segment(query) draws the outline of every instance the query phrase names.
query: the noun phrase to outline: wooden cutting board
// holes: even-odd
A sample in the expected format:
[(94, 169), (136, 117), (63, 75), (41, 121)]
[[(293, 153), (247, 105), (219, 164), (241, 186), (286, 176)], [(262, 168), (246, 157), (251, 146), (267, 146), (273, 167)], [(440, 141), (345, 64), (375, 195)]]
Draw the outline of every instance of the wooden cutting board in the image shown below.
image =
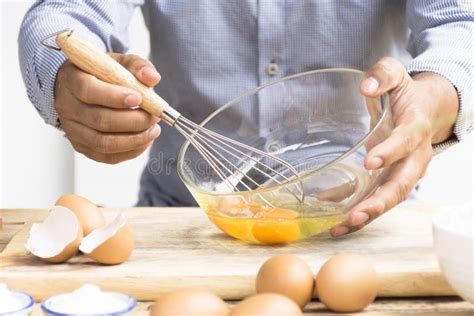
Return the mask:
[(201, 210), (196, 208), (148, 208), (104, 209), (106, 216), (111, 218), (120, 211), (124, 211), (133, 227), (136, 239), (135, 249), (128, 262), (115, 266), (99, 266), (83, 256), (76, 256), (67, 263), (55, 265), (44, 263), (28, 254), (23, 247), (31, 224), (42, 220), (47, 215), (47, 210), (0, 210), (4, 223), (24, 221), (23, 227), (13, 238), (0, 255), (0, 282), (6, 282), (10, 287), (30, 293), (39, 300), (54, 294), (70, 291), (86, 283), (97, 284), (104, 289), (125, 292), (141, 300), (151, 300), (172, 289), (186, 287), (198, 287), (212, 290), (225, 299), (240, 299), (254, 292), (254, 279), (261, 264), (272, 255), (280, 253), (295, 254), (306, 260), (315, 273), (330, 256), (340, 252), (352, 252), (367, 256), (375, 266), (380, 280), (379, 296), (391, 297), (408, 296), (438, 296), (455, 295), (440, 272), (432, 247), (431, 218), (437, 208), (431, 206), (420, 205), (397, 207), (361, 231), (336, 240), (325, 234), (283, 246), (249, 245), (226, 236), (211, 224)]

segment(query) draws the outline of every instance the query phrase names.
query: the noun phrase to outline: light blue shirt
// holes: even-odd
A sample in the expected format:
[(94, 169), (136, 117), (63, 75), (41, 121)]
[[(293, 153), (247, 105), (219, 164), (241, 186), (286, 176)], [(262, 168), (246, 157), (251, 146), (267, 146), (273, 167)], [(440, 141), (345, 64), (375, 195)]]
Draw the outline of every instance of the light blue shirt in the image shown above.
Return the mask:
[[(438, 151), (461, 139), (472, 129), (473, 90), (474, 12), (472, 0), (306, 0), (202, 0), (182, 1), (174, 0), (72, 1), (52, 0), (36, 2), (25, 16), (19, 37), (21, 67), (28, 94), (34, 106), (47, 123), (59, 127), (58, 116), (54, 109), (54, 83), (58, 69), (66, 59), (63, 54), (41, 46), (40, 40), (51, 33), (72, 27), (78, 35), (87, 39), (104, 50), (123, 53), (127, 51), (129, 21), (136, 7), (141, 7), (146, 24), (150, 32), (151, 52), (150, 59), (164, 78), (155, 90), (185, 116), (199, 122), (214, 110), (248, 89), (291, 74), (313, 69), (342, 67), (366, 70), (383, 56), (392, 56), (404, 62), (410, 74), (427, 71), (437, 73), (448, 79), (457, 89), (460, 102), (460, 114), (455, 127), (455, 137), (437, 147)], [(163, 126), (163, 132), (152, 148), (149, 162), (142, 175), (139, 205), (190, 205), (195, 203), (177, 176), (175, 159), (183, 139), (176, 130)], [(169, 161), (170, 170), (163, 168), (163, 161)]]

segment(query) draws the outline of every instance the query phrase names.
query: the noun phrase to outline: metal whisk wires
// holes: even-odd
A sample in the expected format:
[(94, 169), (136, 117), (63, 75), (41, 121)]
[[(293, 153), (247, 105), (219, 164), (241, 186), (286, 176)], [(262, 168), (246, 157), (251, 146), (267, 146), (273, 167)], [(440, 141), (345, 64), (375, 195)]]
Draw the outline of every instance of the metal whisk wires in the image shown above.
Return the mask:
[[(43, 39), (42, 44), (49, 48), (61, 51), (67, 56), (72, 63), (82, 70), (108, 83), (127, 87), (140, 93), (142, 97), (141, 108), (151, 114), (159, 117), (169, 125), (176, 128), (193, 146), (227, 187), (233, 192), (248, 191), (256, 189), (261, 189), (269, 185), (280, 184), (284, 182), (299, 179), (298, 171), (289, 163), (271, 154), (211, 131), (191, 121), (184, 117), (151, 89), (143, 85), (129, 71), (108, 55), (99, 50), (90, 43), (73, 34), (73, 29), (67, 29), (52, 34)], [(302, 184), (299, 182), (295, 185), (297, 193), (285, 187), (299, 202), (303, 202), (304, 196)], [(272, 204), (259, 193), (262, 200), (272, 207)], [(56, 44), (48, 42), (54, 37)]]
[[(269, 184), (281, 184), (285, 181), (290, 181), (299, 178), (297, 170), (289, 163), (271, 154), (237, 141), (205, 128), (182, 116), (179, 115), (174, 126), (194, 147), (210, 166), (232, 193), (244, 190), (262, 189)], [(304, 198), (304, 193), (301, 185), (296, 185), (297, 193), (289, 190), (291, 194), (295, 196), (300, 203)], [(271, 206), (270, 202), (261, 197), (265, 202)]]

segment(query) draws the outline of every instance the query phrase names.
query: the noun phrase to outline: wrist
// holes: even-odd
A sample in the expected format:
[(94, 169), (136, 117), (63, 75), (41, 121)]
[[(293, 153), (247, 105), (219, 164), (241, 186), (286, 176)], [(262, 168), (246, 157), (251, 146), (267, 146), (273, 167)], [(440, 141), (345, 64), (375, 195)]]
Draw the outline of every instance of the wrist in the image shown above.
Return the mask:
[(450, 138), (453, 134), (454, 127), (458, 115), (459, 105), (459, 101), (457, 92), (454, 86), (444, 77), (438, 74), (430, 72), (425, 72), (414, 75), (413, 80), (425, 91), (425, 95), (428, 100), (427, 104), (431, 105), (429, 113), (432, 129), (432, 134), (431, 143), (436, 144), (440, 143)]

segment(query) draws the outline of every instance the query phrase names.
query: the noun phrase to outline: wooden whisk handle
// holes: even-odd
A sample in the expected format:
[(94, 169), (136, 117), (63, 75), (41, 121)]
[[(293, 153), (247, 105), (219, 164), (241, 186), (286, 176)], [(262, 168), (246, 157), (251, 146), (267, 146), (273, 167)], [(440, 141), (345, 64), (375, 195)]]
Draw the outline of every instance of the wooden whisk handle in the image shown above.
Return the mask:
[(157, 94), (156, 94), (152, 88), (146, 86), (137, 80), (135, 76), (110, 56), (96, 48), (94, 45), (70, 32), (65, 32), (57, 35), (56, 42), (59, 47), (74, 65), (80, 69), (94, 76), (103, 81), (113, 84), (129, 88), (139, 93), (142, 98), (141, 108), (151, 114), (158, 117), (162, 117), (163, 112), (169, 107), (168, 103)]

